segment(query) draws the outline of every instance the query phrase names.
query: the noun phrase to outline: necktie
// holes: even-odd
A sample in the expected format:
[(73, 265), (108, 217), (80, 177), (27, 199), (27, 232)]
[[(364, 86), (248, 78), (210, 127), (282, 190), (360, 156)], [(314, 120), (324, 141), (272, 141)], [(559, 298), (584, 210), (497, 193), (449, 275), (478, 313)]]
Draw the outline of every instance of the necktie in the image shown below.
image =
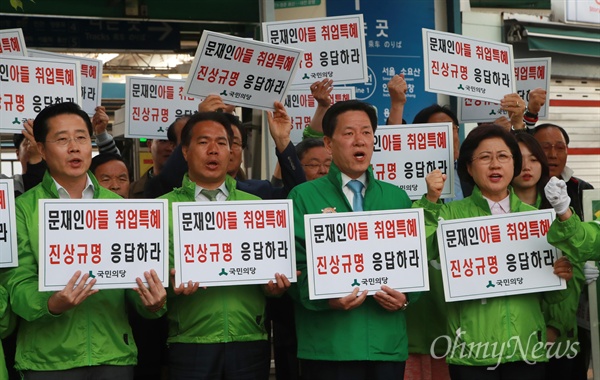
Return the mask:
[(217, 198), (216, 198), (220, 191), (220, 189), (210, 190), (206, 189), (202, 189), (200, 193), (209, 199), (209, 201), (217, 201)]
[(363, 200), (362, 189), (364, 185), (359, 181), (357, 180), (352, 180), (347, 183), (347, 187), (352, 191), (354, 195), (353, 200), (353, 211), (363, 211)]

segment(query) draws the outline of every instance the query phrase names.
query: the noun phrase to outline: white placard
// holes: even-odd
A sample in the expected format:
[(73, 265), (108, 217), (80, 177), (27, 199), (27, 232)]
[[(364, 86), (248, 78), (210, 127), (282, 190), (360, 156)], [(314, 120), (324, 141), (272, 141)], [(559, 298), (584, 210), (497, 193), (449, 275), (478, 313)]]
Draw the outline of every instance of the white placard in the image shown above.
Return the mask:
[(284, 21), (262, 23), (263, 40), (272, 44), (296, 47), (303, 49), (302, 60), (292, 86), (309, 86), (315, 82), (326, 78), (333, 79), (335, 84), (342, 84), (365, 83), (368, 79), (367, 57), (365, 45), (364, 25), (362, 13), (353, 15)]
[(429, 287), (425, 233), (422, 208), (343, 213), (310, 214), (305, 215), (307, 273), (310, 299), (325, 299), (343, 297), (351, 293), (356, 286), (362, 291), (369, 290), (369, 296), (381, 289), (382, 284), (403, 292), (428, 291)]
[(52, 58), (69, 61), (70, 60), (79, 61), (81, 69), (80, 75), (81, 81), (81, 102), (82, 108), (91, 118), (95, 113), (95, 108), (101, 105), (102, 95), (102, 84), (103, 62), (98, 59), (88, 58), (70, 55), (54, 53), (39, 50), (29, 49), (27, 54), (31, 57), (42, 58)]
[(205, 30), (202, 35), (184, 87), (187, 95), (198, 97), (206, 97), (211, 94), (220, 95), (225, 103), (245, 107), (266, 110), (273, 110), (275, 101), (283, 102), (284, 97), (294, 77), (300, 60), (301, 50), (294, 48), (274, 45), (266, 43), (218, 33)]
[(24, 128), (22, 124), (26, 119), (34, 119), (41, 110), (50, 105), (70, 101), (81, 104), (80, 71), (79, 61), (67, 61), (50, 58), (38, 58), (0, 55), (0, 100), (0, 132), (5, 133), (20, 133)]
[(423, 40), (425, 91), (494, 102), (498, 102), (507, 94), (515, 92), (514, 70), (512, 45), (496, 42), (482, 40), (451, 33), (441, 32), (422, 28)]
[(126, 78), (126, 98), (125, 113), (126, 127), (125, 136), (136, 138), (166, 139), (168, 126), (177, 118), (185, 115), (192, 116), (197, 110), (200, 100), (186, 95), (184, 91), (185, 80), (131, 76)]
[(7, 55), (18, 56), (27, 56), (27, 50), (23, 33), (21, 27), (16, 29), (6, 29), (0, 30), (0, 55), (9, 56)]
[(292, 200), (265, 200), (263, 201), (189, 202), (173, 203), (174, 249), (174, 266), (176, 270), (175, 281), (177, 286), (188, 281), (199, 282), (201, 286), (215, 286), (265, 284), (274, 279), (276, 273), (284, 274), (291, 282), (296, 282), (296, 270)]
[(0, 179), (0, 268), (10, 267), (14, 267), (18, 265), (17, 237), (16, 228), (15, 203), (14, 192), (14, 184), (12, 179)]
[(445, 221), (440, 221), (437, 233), (445, 296), (447, 302), (559, 290), (566, 289), (566, 282), (553, 273), (553, 264), (563, 254), (547, 242), (546, 234), (555, 216), (554, 210), (541, 210)]
[(137, 287), (136, 278), (140, 278), (146, 284), (144, 273), (154, 268), (164, 287), (168, 286), (168, 204), (166, 200), (157, 199), (135, 200), (108, 200), (104, 199), (82, 200), (39, 199), (40, 236), (39, 241), (39, 291), (62, 290), (75, 272), (89, 273), (97, 281), (94, 287), (100, 289), (125, 289)]
[[(529, 93), (536, 88), (542, 88), (549, 94), (550, 87), (551, 65), (551, 57), (539, 58), (517, 59), (514, 60), (517, 92), (526, 103), (529, 101)], [(461, 122), (492, 122), (502, 116), (508, 117), (508, 113), (500, 108), (500, 104), (491, 102), (468, 98), (464, 98), (460, 100), (459, 113), (458, 115)], [(539, 119), (545, 119), (548, 115), (548, 111), (549, 101), (547, 100), (540, 110), (538, 115)]]
[[(292, 130), (290, 134), (291, 142), (295, 145), (302, 141), (304, 128), (311, 124), (312, 118), (318, 105), (316, 101), (311, 93), (310, 88), (291, 88), (287, 93), (284, 103), (286, 110), (292, 121)], [(334, 87), (330, 94), (331, 103), (332, 105), (339, 101), (355, 99), (355, 87)]]
[(448, 176), (440, 198), (454, 198), (454, 181), (459, 180), (454, 175), (453, 165), (454, 161), (452, 123), (447, 123), (440, 123), (378, 126), (375, 135), (374, 152), (371, 162), (373, 173), (376, 179), (392, 183), (405, 190), (411, 199), (420, 199), (427, 191), (427, 186), (425, 180), (426, 175), (433, 170), (439, 169)]

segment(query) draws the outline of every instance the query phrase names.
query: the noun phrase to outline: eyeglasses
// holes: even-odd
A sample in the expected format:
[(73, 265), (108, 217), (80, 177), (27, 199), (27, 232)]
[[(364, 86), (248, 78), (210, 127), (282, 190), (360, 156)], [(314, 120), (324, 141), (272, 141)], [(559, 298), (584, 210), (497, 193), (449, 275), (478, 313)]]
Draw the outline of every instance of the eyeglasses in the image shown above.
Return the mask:
[(472, 159), (473, 162), (478, 161), (482, 164), (490, 164), (494, 158), (495, 157), (498, 162), (503, 163), (508, 163), (513, 157), (512, 155), (506, 152), (500, 152), (495, 155), (495, 156), (490, 153), (483, 153), (480, 155)]
[(90, 142), (89, 138), (85, 136), (77, 136), (73, 138), (70, 138), (62, 137), (55, 140), (46, 140), (46, 142), (54, 143), (60, 146), (67, 146), (71, 141), (75, 141), (78, 145), (83, 145)]
[(568, 146), (564, 143), (560, 142), (555, 144), (547, 143), (541, 143), (542, 148), (545, 152), (549, 152), (550, 151), (554, 148), (557, 152), (565, 152)]
[(331, 162), (326, 162), (328, 163), (316, 164), (304, 164), (302, 165), (305, 169), (313, 171), (315, 171), (319, 169), (321, 167), (327, 170), (329, 170), (330, 166), (331, 166)]

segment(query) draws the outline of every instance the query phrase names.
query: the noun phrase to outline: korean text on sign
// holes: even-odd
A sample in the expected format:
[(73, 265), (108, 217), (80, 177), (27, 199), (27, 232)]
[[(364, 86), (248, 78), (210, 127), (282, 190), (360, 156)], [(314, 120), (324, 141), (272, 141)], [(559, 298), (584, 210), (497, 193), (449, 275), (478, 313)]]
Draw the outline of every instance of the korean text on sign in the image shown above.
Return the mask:
[(97, 281), (95, 287), (100, 289), (137, 287), (136, 278), (140, 278), (145, 281), (144, 272), (154, 269), (164, 286), (168, 284), (168, 212), (166, 200), (40, 200), (40, 229), (40, 279), (39, 284), (40, 290), (62, 290), (76, 270), (87, 273)]
[(294, 235), (291, 200), (286, 200), (272, 201), (196, 202), (173, 203), (174, 241), (174, 265), (176, 269), (176, 286), (189, 281), (198, 282), (203, 286), (216, 286), (250, 284), (265, 284), (274, 278), (275, 273), (285, 274), (292, 282), (296, 281)]
[(378, 126), (375, 136), (374, 152), (371, 162), (374, 175), (376, 179), (392, 183), (404, 189), (412, 200), (417, 199), (427, 192), (425, 178), (428, 173), (437, 169), (448, 176), (441, 197), (451, 199), (454, 195), (454, 181), (453, 158), (452, 127), (451, 123), (438, 123), (436, 124), (422, 124), (395, 126)]
[(514, 71), (512, 45), (482, 40), (450, 33), (440, 32), (428, 29), (422, 29), (425, 72), (425, 87), (426, 91), (462, 97), (498, 102), (507, 94), (515, 92)]
[(133, 77), (127, 77), (126, 84), (126, 92), (125, 121), (127, 119), (125, 137), (141, 138), (166, 139), (168, 126), (178, 118), (184, 116), (190, 116), (195, 113), (199, 102), (197, 98), (186, 95), (184, 90), (185, 80), (162, 78)]
[[(290, 138), (293, 144), (297, 144), (302, 141), (303, 132), (306, 127), (311, 124), (311, 120), (318, 105), (309, 88), (298, 88), (296, 87), (289, 90), (285, 98), (284, 105), (292, 121), (292, 130), (290, 134)], [(355, 99), (355, 88), (351, 86), (347, 87), (334, 87), (330, 94), (331, 104), (341, 101)]]
[(422, 209), (409, 209), (363, 212), (319, 214), (305, 215), (306, 247), (309, 290), (309, 299), (321, 299), (342, 297), (351, 293), (356, 286), (364, 290), (377, 291), (384, 285), (402, 291), (423, 291), (429, 289), (428, 275), (426, 261), (427, 257)]
[(10, 132), (19, 133), (24, 129), (22, 125), (23, 121), (30, 118), (34, 119), (39, 112), (47, 106), (68, 101), (80, 104), (81, 92), (80, 83), (80, 66), (78, 61), (66, 61), (48, 58), (40, 58), (9, 56), (0, 55), (0, 130), (4, 133)]
[(276, 45), (289, 46), (303, 49), (302, 58), (297, 74), (292, 85), (308, 86), (316, 81), (328, 78), (333, 79), (335, 84), (342, 84), (363, 83), (367, 81), (367, 69), (363, 14), (354, 15), (263, 23), (263, 34), (265, 41)]
[[(527, 105), (529, 101), (529, 95), (531, 91), (537, 88), (541, 88), (549, 92), (551, 68), (551, 57), (541, 58), (514, 59), (514, 75), (516, 83), (517, 92)], [(502, 109), (498, 103), (476, 99), (467, 98), (463, 98), (460, 103), (459, 112), (459, 119), (463, 122), (491, 122), (502, 116), (508, 117), (508, 113)], [(544, 103), (539, 112), (538, 116), (541, 120), (547, 118), (548, 112), (548, 102)]]
[(40, 50), (28, 49), (28, 56), (39, 58), (48, 58), (72, 61), (76, 61), (80, 63), (81, 93), (82, 109), (91, 116), (94, 115), (96, 107), (101, 105), (102, 93), (102, 81), (103, 63), (101, 60), (70, 55), (53, 53)]
[(0, 55), (9, 56), (7, 55), (20, 56), (27, 56), (27, 51), (23, 34), (22, 29), (18, 28), (19, 29), (6, 29), (0, 30)]
[(14, 187), (13, 179), (0, 179), (0, 268), (17, 266), (18, 261), (16, 226)]
[(559, 290), (566, 288), (566, 283), (553, 273), (553, 264), (561, 255), (559, 251), (548, 243), (546, 236), (555, 215), (553, 210), (534, 211), (446, 221), (440, 221), (437, 232), (446, 301), (450, 302), (455, 301)]
[(294, 77), (300, 58), (301, 50), (293, 48), (265, 43), (217, 33), (208, 31), (204, 31), (184, 87), (187, 95), (205, 97), (211, 94), (217, 94), (221, 96), (224, 102), (233, 105), (268, 110), (273, 110), (273, 105), (275, 101), (283, 102), (283, 98)]

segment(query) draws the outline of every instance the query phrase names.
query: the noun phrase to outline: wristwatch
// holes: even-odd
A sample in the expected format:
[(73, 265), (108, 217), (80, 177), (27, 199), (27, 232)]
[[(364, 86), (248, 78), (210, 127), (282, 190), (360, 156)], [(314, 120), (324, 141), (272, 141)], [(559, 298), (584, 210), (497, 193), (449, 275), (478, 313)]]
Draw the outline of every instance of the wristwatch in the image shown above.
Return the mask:
[(409, 296), (406, 292), (405, 294), (406, 300), (404, 304), (401, 308), (400, 310), (406, 310), (409, 305), (410, 301), (409, 300)]

